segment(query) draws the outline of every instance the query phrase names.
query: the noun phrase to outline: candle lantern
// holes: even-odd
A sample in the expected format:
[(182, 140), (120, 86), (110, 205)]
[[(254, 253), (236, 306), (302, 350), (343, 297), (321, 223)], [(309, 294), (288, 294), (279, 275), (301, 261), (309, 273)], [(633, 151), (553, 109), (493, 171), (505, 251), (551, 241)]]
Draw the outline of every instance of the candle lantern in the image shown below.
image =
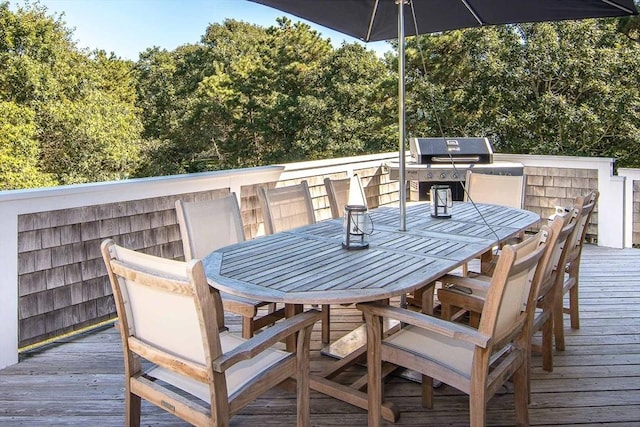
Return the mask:
[(345, 205), (344, 210), (344, 218), (343, 227), (345, 235), (342, 244), (343, 248), (350, 250), (367, 249), (369, 244), (366, 240), (366, 236), (370, 234), (372, 226), (371, 219), (367, 213), (367, 208), (362, 205)]
[(452, 209), (452, 197), (451, 188), (447, 185), (433, 185), (430, 190), (431, 204), (431, 216), (438, 218), (450, 218)]

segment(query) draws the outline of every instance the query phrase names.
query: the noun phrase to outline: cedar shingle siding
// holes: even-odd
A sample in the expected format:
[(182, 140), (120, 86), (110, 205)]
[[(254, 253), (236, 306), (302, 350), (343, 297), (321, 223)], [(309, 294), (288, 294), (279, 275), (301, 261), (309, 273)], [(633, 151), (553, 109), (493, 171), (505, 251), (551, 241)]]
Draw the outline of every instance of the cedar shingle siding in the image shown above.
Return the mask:
[[(598, 189), (598, 170), (582, 169), (572, 169), (545, 167), (525, 167), (524, 172), (527, 177), (525, 199), (525, 208), (540, 215), (545, 218), (555, 213), (555, 206), (569, 206), (574, 198), (586, 194), (592, 189)], [(594, 241), (597, 237), (597, 216), (598, 206), (596, 206), (588, 229), (587, 239)]]
[(20, 324), (19, 345), (24, 346), (104, 320), (114, 318), (116, 314), (110, 286), (100, 252), (100, 242), (106, 238), (112, 238), (121, 245), (155, 255), (171, 258), (182, 258), (183, 252), (174, 207), (175, 200), (206, 200), (228, 194), (228, 189), (217, 190), (84, 207), (20, 215), (18, 221), (18, 254), (19, 318)]

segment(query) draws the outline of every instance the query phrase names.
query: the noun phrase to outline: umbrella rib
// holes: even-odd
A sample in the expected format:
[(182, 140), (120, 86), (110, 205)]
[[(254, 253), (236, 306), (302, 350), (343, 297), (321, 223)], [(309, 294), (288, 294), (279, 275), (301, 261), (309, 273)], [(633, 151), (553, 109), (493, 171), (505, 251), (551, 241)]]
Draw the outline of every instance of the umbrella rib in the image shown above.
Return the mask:
[(367, 42), (370, 40), (371, 34), (373, 28), (373, 24), (377, 13), (378, 3), (379, 5), (379, 0), (376, 0), (372, 12), (367, 33), (365, 40)]
[(414, 2), (412, 1), (410, 1), (410, 3), (412, 15), (414, 26), (414, 28), (416, 36), (420, 33), (418, 29), (418, 27), (416, 15), (415, 11)]
[(627, 13), (634, 14), (634, 11), (633, 11), (610, 0), (601, 0), (602, 2), (614, 7)]
[[(462, 2), (469, 11), (480, 25), (484, 25), (484, 23), (483, 21), (471, 6), (468, 2), (467, 0), (461, 0)], [(608, 1), (606, 0), (601, 0), (604, 1)]]

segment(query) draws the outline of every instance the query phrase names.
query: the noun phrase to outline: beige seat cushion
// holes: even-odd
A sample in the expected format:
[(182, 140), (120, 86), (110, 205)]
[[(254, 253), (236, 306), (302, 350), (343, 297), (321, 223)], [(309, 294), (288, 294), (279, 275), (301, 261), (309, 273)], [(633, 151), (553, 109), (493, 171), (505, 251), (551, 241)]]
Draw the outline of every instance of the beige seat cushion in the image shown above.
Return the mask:
[(409, 350), (427, 358), (440, 364), (451, 368), (461, 374), (469, 378), (470, 376), (475, 346), (473, 344), (460, 340), (449, 338), (427, 330), (413, 326), (407, 326), (398, 332), (390, 336), (384, 340), (385, 344)]
[[(226, 371), (228, 396), (232, 395), (254, 378), (288, 356), (290, 353), (274, 349), (267, 349), (254, 358), (249, 360), (243, 361), (238, 363)], [(204, 383), (198, 382), (162, 367), (154, 367), (146, 374), (166, 382), (203, 400), (208, 402), (210, 398), (208, 385)], [(220, 334), (221, 344), (223, 353), (226, 353), (246, 341), (242, 338), (226, 332)]]

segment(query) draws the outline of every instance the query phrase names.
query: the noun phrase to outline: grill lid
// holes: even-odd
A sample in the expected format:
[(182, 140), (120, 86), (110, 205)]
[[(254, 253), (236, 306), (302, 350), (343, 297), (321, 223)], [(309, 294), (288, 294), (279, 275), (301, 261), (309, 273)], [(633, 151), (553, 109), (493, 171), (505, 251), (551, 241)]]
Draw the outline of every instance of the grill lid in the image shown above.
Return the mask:
[(462, 138), (453, 137), (451, 138), (414, 138), (410, 139), (410, 151), (412, 159), (419, 164), (444, 164), (453, 162), (457, 163), (482, 164), (488, 164), (493, 162), (493, 150), (487, 138), (468, 137)]

